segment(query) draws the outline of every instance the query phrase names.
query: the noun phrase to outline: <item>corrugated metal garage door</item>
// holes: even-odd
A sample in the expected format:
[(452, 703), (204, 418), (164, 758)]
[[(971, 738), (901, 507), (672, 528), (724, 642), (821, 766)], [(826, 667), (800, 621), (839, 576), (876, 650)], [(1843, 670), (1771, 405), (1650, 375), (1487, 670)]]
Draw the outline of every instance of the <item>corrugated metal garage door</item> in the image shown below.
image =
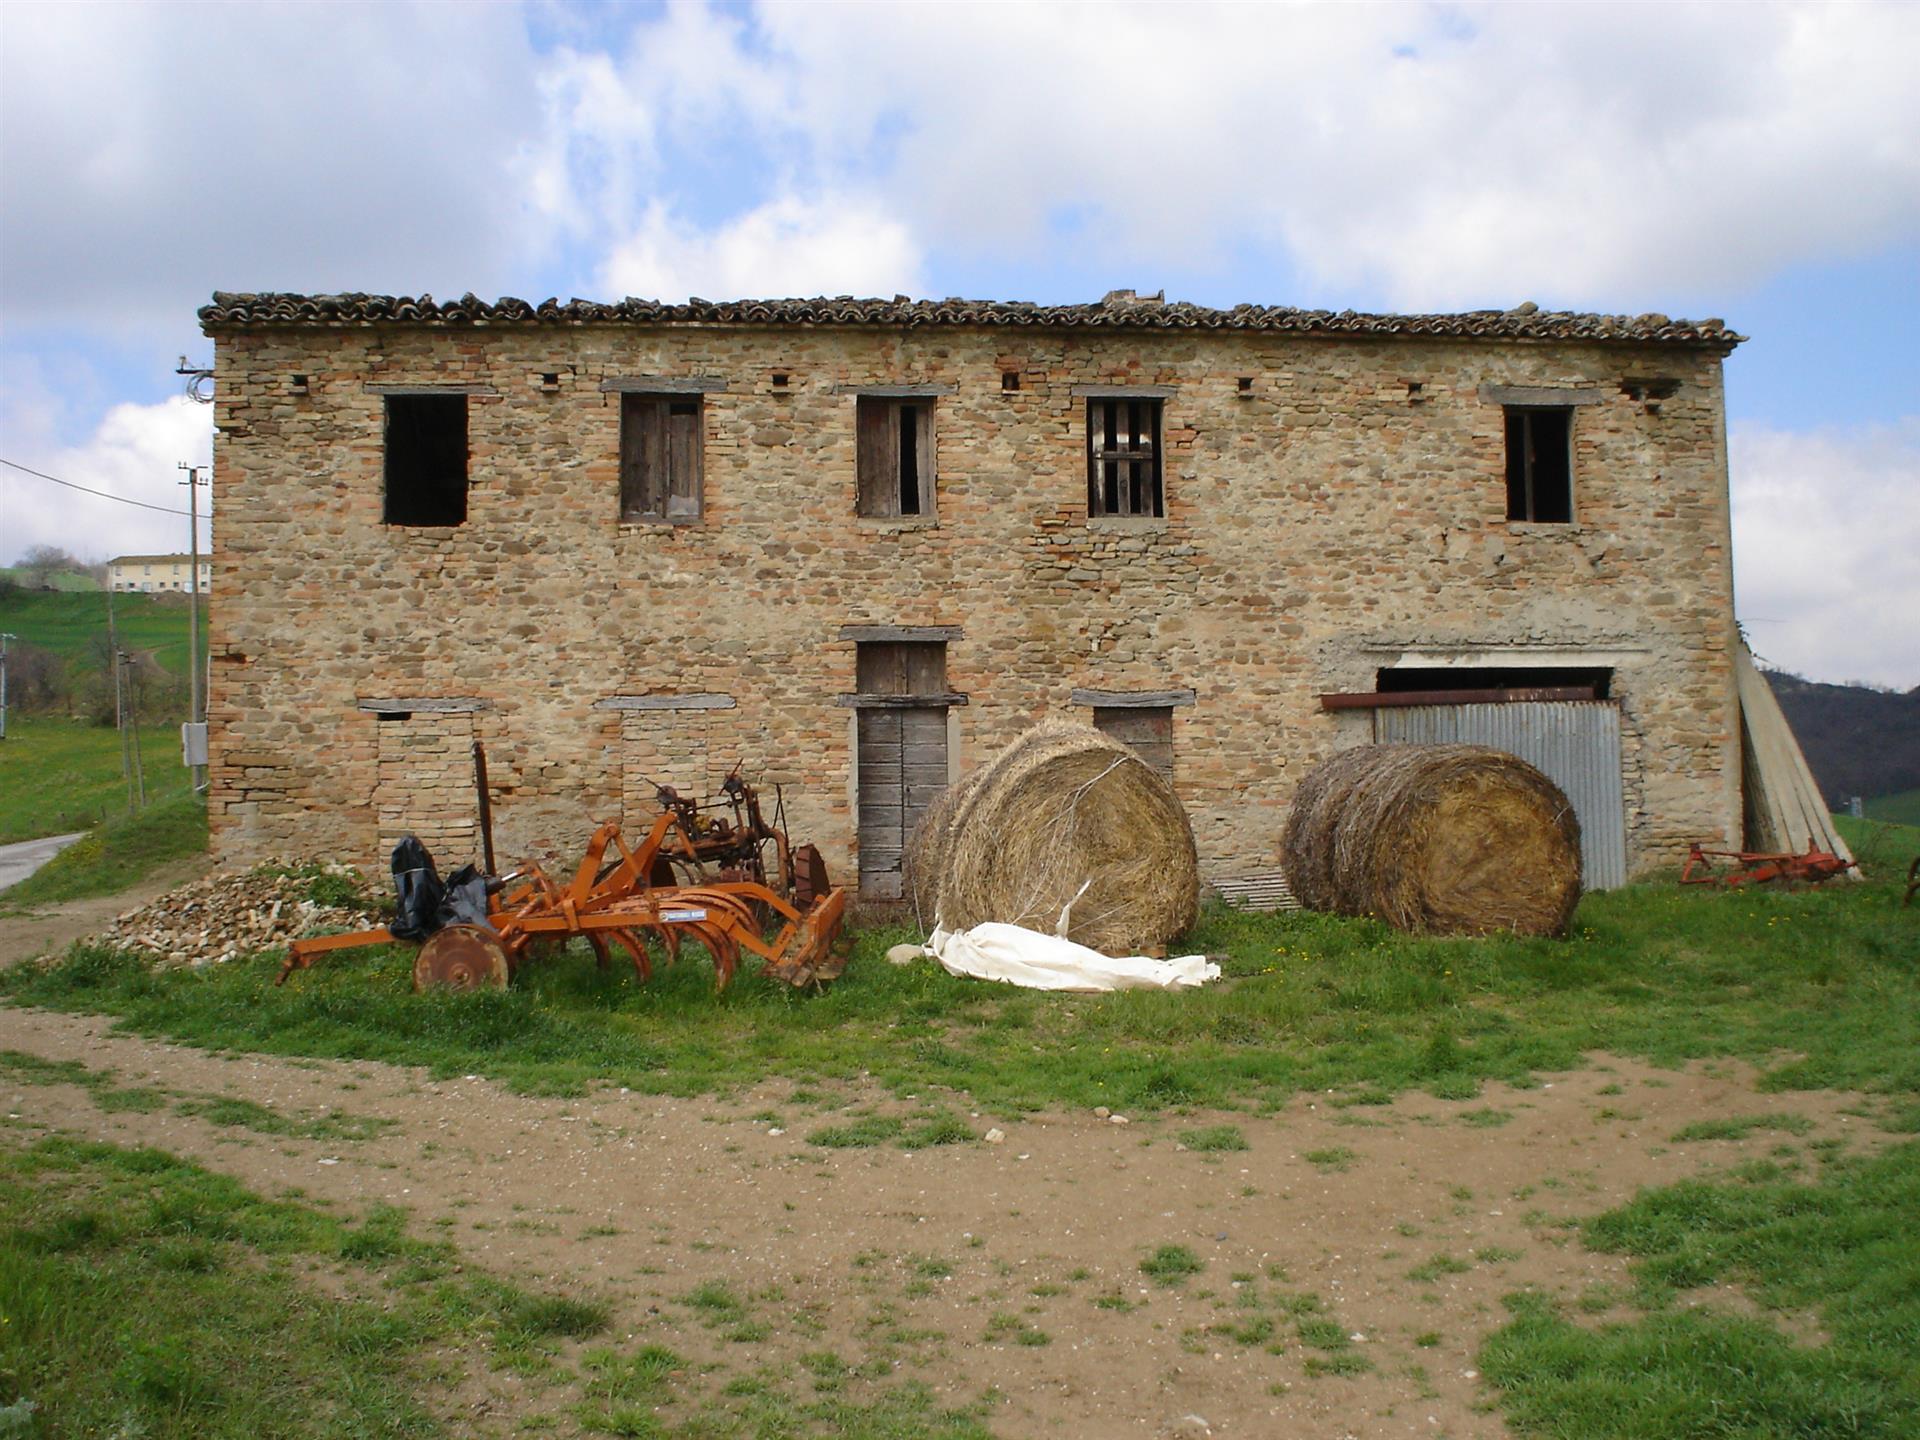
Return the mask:
[(1375, 740), (1384, 743), (1464, 743), (1488, 746), (1516, 755), (1546, 774), (1567, 794), (1581, 826), (1584, 888), (1591, 890), (1611, 889), (1626, 883), (1625, 824), (1618, 708), (1609, 701), (1383, 707), (1374, 711)]

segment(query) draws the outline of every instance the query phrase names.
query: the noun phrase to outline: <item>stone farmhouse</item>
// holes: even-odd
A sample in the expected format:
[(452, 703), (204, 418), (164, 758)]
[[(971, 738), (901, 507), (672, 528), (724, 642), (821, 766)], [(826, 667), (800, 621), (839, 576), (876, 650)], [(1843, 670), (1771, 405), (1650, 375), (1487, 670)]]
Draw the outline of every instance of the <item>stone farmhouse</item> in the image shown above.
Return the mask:
[(1191, 306), (1122, 291), (1089, 305), (855, 299), (609, 304), (220, 293), (199, 315), (216, 353), (210, 811), (220, 853), (318, 852), (375, 863), (409, 830), (452, 866), (477, 850), (469, 749), (486, 742), (502, 857), (575, 854), (594, 820), (651, 816), (656, 782), (707, 795), (733, 766), (780, 786), (790, 824), (864, 900), (898, 896), (903, 838), (940, 788), (1049, 712), (1081, 716), (1129, 740), (1170, 776), (1193, 818), (1205, 875), (1225, 894), (1270, 895), (1286, 807), (1301, 774), (1335, 747), (1377, 738), (1469, 738), (1513, 748), (1555, 774), (1580, 809), (1592, 885), (1679, 859), (1690, 840), (1739, 841), (1742, 815), (1722, 360), (1742, 338), (1718, 322), (1516, 311), (1414, 316)]

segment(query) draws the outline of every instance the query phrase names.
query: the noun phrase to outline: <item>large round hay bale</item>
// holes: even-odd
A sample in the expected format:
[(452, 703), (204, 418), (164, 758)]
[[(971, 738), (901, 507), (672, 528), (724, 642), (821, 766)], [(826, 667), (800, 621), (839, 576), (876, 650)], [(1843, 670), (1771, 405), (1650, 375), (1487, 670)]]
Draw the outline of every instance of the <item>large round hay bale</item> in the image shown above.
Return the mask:
[(1083, 724), (1052, 719), (1035, 727), (980, 771), (952, 808), (937, 901), (941, 923), (953, 930), (995, 920), (1054, 934), (1065, 915), (1067, 938), (1109, 955), (1161, 954), (1196, 918), (1199, 884), (1197, 857), (1189, 820), (1172, 787), (1128, 747)]
[(1564, 793), (1536, 768), (1506, 752), (1470, 745), (1379, 745), (1341, 752), (1309, 774), (1299, 791), (1283, 837), (1283, 857), (1294, 894), (1309, 908), (1380, 917), (1403, 931), (1439, 934), (1477, 934), (1503, 930), (1524, 934), (1563, 934), (1580, 896), (1581, 851), (1578, 822)]
[(976, 768), (948, 787), (926, 811), (908, 840), (903, 860), (904, 892), (914, 908), (916, 922), (924, 929), (932, 929), (938, 911), (939, 889), (946, 862), (954, 815), (958, 806), (980, 781), (986, 771)]

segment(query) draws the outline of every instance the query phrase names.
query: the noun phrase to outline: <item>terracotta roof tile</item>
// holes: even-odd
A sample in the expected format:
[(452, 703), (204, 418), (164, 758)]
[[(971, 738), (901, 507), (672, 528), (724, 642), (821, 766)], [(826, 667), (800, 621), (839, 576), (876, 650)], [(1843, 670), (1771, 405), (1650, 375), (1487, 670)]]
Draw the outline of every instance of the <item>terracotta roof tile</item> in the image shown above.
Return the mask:
[(352, 293), (328, 295), (218, 292), (198, 313), (203, 331), (290, 325), (352, 327), (385, 324), (461, 327), (519, 324), (572, 326), (599, 325), (897, 326), (907, 328), (958, 326), (1046, 329), (1234, 330), (1332, 336), (1417, 336), (1501, 340), (1565, 340), (1703, 345), (1729, 349), (1745, 340), (1719, 320), (1673, 320), (1658, 314), (1627, 316), (1542, 311), (1529, 303), (1511, 310), (1418, 315), (1375, 314), (1246, 304), (1220, 309), (1118, 293), (1099, 303), (1063, 305), (947, 299), (939, 301), (842, 297), (668, 303), (630, 298), (612, 303), (549, 299), (537, 305), (509, 297), (489, 302), (469, 294), (457, 300)]

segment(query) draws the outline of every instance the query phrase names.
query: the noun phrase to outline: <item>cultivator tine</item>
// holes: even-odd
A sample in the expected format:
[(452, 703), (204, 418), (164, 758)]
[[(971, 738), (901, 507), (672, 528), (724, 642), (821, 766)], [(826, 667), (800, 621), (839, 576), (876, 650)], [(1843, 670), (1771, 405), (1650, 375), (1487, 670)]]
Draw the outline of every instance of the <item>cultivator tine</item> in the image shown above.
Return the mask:
[(762, 973), (797, 987), (822, 983), (837, 978), (844, 970), (847, 961), (844, 952), (836, 949), (844, 914), (845, 891), (835, 888), (797, 922), (783, 930), (783, 944), (778, 954), (767, 961)]

